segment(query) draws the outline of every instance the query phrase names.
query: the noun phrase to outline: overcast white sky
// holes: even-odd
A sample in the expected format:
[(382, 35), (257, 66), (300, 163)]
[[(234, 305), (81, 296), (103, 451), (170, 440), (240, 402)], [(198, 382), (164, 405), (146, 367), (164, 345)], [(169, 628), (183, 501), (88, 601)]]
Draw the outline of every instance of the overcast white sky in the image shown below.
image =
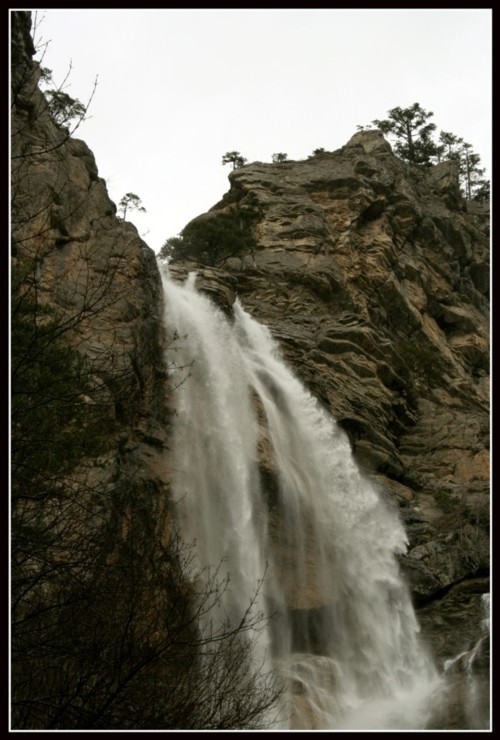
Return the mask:
[(473, 146), (490, 176), (492, 125), (492, 9), (410, 10), (276, 10), (255, 9), (75, 10), (37, 10), (42, 19), (36, 41), (50, 41), (42, 64), (52, 69), (56, 82), (61, 82), (72, 60), (72, 70), (67, 93), (86, 102), (98, 74), (98, 84), (89, 115), (75, 135), (85, 140), (95, 154), (100, 176), (106, 179), (110, 196), (116, 203), (129, 190), (139, 195), (148, 213), (129, 215), (146, 241), (157, 253), (167, 238), (178, 234), (188, 221), (213, 206), (228, 189), (229, 166), (220, 164), (224, 152), (236, 150), (249, 160), (270, 162), (274, 152), (287, 152), (289, 159), (304, 159), (320, 146), (332, 151), (344, 145), (356, 131), (356, 126), (385, 116), (390, 108), (418, 103), (433, 114), (438, 129), (455, 133)]

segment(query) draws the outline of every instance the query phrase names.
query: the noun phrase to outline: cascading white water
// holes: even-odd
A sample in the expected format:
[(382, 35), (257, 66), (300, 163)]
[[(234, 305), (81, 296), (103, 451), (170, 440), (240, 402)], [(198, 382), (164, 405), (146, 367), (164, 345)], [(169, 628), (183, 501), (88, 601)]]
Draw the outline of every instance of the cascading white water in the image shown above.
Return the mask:
[[(173, 484), (182, 535), (188, 540), (196, 540), (199, 566), (217, 566), (222, 560), (231, 578), (220, 609), (238, 619), (249, 603), (265, 571), (265, 582), (254, 607), (273, 615), (268, 632), (260, 637), (257, 645), (287, 681), (285, 725), (292, 729), (424, 729), (431, 711), (431, 696), (441, 681), (418, 637), (419, 630), (407, 588), (399, 573), (396, 555), (405, 551), (407, 538), (394, 508), (388, 505), (355, 466), (346, 436), (285, 365), (268, 330), (253, 320), (236, 301), (233, 323), (203, 295), (195, 291), (193, 274), (184, 286), (164, 278), (166, 321), (169, 334), (167, 363), (176, 383), (173, 461), (175, 470)], [(268, 475), (262, 475), (262, 457)]]
[(490, 725), (489, 714), (489, 706), (485, 702), (485, 692), (481, 685), (480, 677), (476, 672), (476, 662), (481, 659), (486, 645), (489, 652), (490, 622), (490, 593), (484, 593), (481, 597), (482, 618), (478, 627), (479, 636), (473, 645), (467, 649), (462, 651), (453, 658), (444, 661), (444, 672), (446, 676), (451, 675), (452, 679), (448, 684), (450, 694), (459, 695), (466, 725), (465, 729), (489, 729)]

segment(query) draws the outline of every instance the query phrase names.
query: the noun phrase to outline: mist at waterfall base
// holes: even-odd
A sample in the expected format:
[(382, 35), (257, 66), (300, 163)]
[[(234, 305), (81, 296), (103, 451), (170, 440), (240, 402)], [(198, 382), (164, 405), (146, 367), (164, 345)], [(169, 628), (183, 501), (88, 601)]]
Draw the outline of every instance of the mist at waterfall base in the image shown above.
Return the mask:
[(252, 607), (269, 615), (268, 628), (255, 639), (255, 650), (268, 669), (275, 669), (286, 685), (277, 729), (425, 729), (445, 687), (422, 642), (407, 586), (401, 577), (396, 556), (406, 551), (407, 539), (397, 513), (360, 473), (353, 459), (347, 437), (286, 366), (269, 331), (250, 317), (236, 300), (231, 321), (207, 297), (196, 291), (194, 273), (181, 285), (163, 275), (168, 366), (174, 388), (173, 491), (180, 530), (186, 541), (195, 541), (198, 568), (222, 564), (230, 579), (219, 610), (236, 624), (256, 594), (257, 584), (265, 578)]

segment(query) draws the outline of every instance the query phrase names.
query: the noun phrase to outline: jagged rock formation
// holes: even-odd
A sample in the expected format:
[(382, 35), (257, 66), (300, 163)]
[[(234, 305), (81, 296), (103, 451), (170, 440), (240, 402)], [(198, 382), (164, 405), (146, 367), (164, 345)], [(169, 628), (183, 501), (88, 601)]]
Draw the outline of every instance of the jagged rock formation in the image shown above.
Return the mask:
[(30, 16), (24, 12), (12, 12), (13, 73), (12, 78), (12, 231), (13, 268), (21, 266), (30, 285), (35, 279), (38, 300), (56, 306), (71, 327), (67, 334), (74, 346), (93, 363), (102, 389), (99, 402), (107, 405), (109, 414), (119, 427), (112, 449), (100, 463), (109, 478), (127, 477), (126, 468), (134, 469), (134, 481), (142, 477), (164, 494), (166, 490), (164, 471), (152, 471), (165, 437), (165, 399), (162, 342), (160, 281), (154, 253), (139, 237), (135, 226), (116, 217), (116, 206), (109, 198), (104, 180), (99, 178), (94, 156), (83, 141), (69, 137), (66, 129), (56, 124), (38, 87), (40, 72), (38, 64), (31, 61), (34, 50), (30, 35)]
[[(402, 561), (418, 605), (438, 599), (450, 589), (471, 588), (471, 581), (487, 574), (489, 550), (489, 390), (489, 325), (488, 314), (489, 262), (488, 213), (469, 210), (460, 196), (454, 163), (444, 162), (427, 170), (411, 168), (395, 157), (381, 133), (374, 131), (357, 133), (342, 149), (297, 162), (247, 165), (230, 173), (231, 188), (212, 212), (255, 201), (264, 213), (256, 232), (258, 246), (253, 256), (228, 260), (222, 269), (173, 263), (173, 274), (197, 267), (199, 284), (228, 311), (236, 294), (249, 312), (271, 329), (296, 373), (329, 409), (348, 434), (356, 457), (364, 471), (399, 505), (409, 535), (409, 553)], [(272, 487), (268, 458), (263, 454), (263, 475)], [(488, 589), (483, 579), (478, 592)]]
[[(40, 69), (33, 59), (29, 12), (12, 11), (11, 229), (12, 233), (12, 335), (17, 354), (13, 365), (12, 574), (12, 724), (17, 729), (127, 727), (149, 722), (144, 713), (156, 703), (145, 698), (146, 682), (142, 680), (139, 699), (131, 699), (135, 682), (146, 665), (160, 683), (151, 645), (161, 632), (161, 609), (174, 590), (179, 605), (184, 597), (178, 588), (177, 563), (163, 555), (171, 533), (168, 487), (163, 451), (168, 433), (160, 278), (154, 253), (139, 237), (134, 226), (118, 218), (90, 149), (53, 120), (38, 85)], [(37, 420), (47, 416), (42, 438), (31, 421), (38, 405)], [(66, 378), (55, 363), (62, 357)], [(45, 340), (43, 328), (48, 325), (53, 328)]]

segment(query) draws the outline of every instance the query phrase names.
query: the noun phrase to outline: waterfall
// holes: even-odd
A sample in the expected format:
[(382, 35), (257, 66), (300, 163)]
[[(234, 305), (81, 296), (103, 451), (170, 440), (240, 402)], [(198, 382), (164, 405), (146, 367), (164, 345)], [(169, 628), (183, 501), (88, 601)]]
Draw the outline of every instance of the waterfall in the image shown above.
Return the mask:
[(481, 683), (481, 674), (477, 672), (478, 664), (484, 657), (482, 653), (486, 650), (489, 655), (490, 623), (490, 593), (483, 593), (481, 597), (481, 605), (482, 617), (478, 626), (478, 636), (474, 643), (466, 649), (461, 651), (454, 657), (444, 662), (444, 673), (447, 678), (447, 691), (450, 696), (457, 696), (464, 714), (464, 729), (489, 729), (490, 725), (489, 713), (490, 709), (489, 704), (485, 700), (487, 693)]
[(256, 640), (256, 648), (287, 684), (283, 704), (283, 727), (291, 729), (425, 729), (431, 712), (432, 698), (441, 681), (422, 643), (408, 589), (400, 575), (396, 555), (406, 552), (407, 540), (397, 512), (361, 474), (354, 462), (346, 435), (286, 366), (268, 329), (254, 321), (236, 300), (231, 321), (206, 296), (196, 291), (194, 273), (182, 286), (164, 276), (167, 363), (174, 387), (173, 470), (172, 488), (182, 537), (195, 543), (199, 568), (221, 565), (229, 575), (220, 610), (238, 620), (264, 579), (253, 607), (271, 616), (268, 629)]

